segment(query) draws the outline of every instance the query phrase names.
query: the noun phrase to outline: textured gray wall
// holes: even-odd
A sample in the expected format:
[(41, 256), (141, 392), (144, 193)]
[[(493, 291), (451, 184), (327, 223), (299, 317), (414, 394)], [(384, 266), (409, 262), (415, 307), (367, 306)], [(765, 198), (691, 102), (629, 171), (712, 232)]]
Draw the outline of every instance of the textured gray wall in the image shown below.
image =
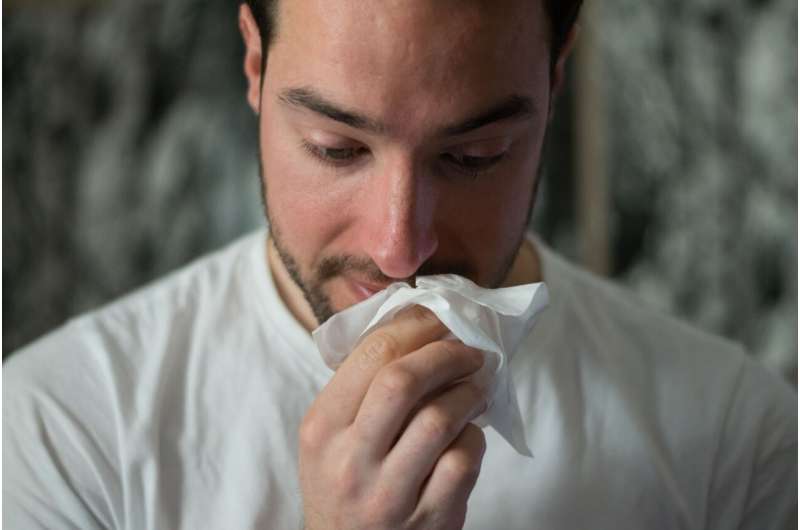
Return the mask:
[(3, 220), (4, 354), (74, 314), (92, 308), (174, 268), (258, 224), (261, 218), (255, 149), (255, 121), (245, 104), (235, 4), (216, 1), (211, 2), (134, 0), (50, 8), (6, 9), (4, 20)]
[[(712, 0), (644, 2), (633, 0), (606, 2), (599, 28), (608, 71), (610, 115), (615, 127), (611, 136), (611, 151), (616, 243), (640, 246), (636, 260), (619, 269), (620, 278), (653, 303), (679, 314), (699, 326), (740, 341), (775, 370), (796, 378), (797, 354), (797, 24), (797, 2), (787, 1), (721, 2)], [(643, 228), (630, 229), (629, 224), (638, 221)]]
[[(75, 314), (113, 298), (262, 223), (256, 173), (255, 122), (245, 104), (235, 2), (119, 0), (48, 7), (6, 7), (4, 15), (3, 223), (4, 355)], [(790, 0), (753, 0), (749, 2), (608, 0), (595, 6), (598, 16), (584, 22), (584, 35), (597, 49), (603, 66), (592, 83), (604, 95), (610, 203), (611, 274), (653, 304), (707, 329), (740, 341), (771, 368), (794, 380), (797, 366), (796, 101), (796, 5)], [(574, 87), (566, 88), (550, 138), (549, 168), (534, 221), (544, 238), (567, 255), (578, 259), (574, 176)]]

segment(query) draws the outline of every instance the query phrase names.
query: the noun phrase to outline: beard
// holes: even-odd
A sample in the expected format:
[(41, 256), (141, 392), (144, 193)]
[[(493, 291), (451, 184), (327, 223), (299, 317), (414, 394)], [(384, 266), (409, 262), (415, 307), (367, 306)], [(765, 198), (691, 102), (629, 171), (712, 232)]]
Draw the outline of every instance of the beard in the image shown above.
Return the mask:
[[(327, 256), (310, 266), (311, 270), (305, 274), (287, 245), (279, 222), (270, 216), (267, 197), (267, 187), (260, 152), (259, 154), (260, 184), (265, 215), (268, 224), (269, 236), (272, 240), (278, 255), (293, 282), (298, 286), (320, 326), (339, 311), (332, 306), (330, 297), (325, 291), (325, 284), (331, 280), (348, 273), (355, 273), (361, 278), (370, 282), (385, 285), (395, 282), (403, 281), (415, 287), (416, 276), (440, 274), (456, 274), (465, 277), (478, 284), (477, 278), (479, 273), (476, 267), (465, 261), (434, 261), (433, 257), (422, 264), (413, 276), (405, 278), (393, 278), (386, 276), (370, 258), (347, 255)], [(527, 208), (526, 219), (515, 239), (515, 243), (502, 259), (487, 283), (482, 287), (493, 288), (500, 287), (510, 272), (523, 241), (530, 221), (539, 183), (542, 177), (542, 165), (540, 163)]]
[[(297, 285), (312, 310), (319, 326), (325, 322), (337, 312), (325, 290), (325, 284), (334, 279), (345, 274), (355, 273), (359, 277), (374, 283), (387, 285), (400, 280), (415, 286), (416, 276), (439, 274), (458, 274), (476, 282), (477, 270), (467, 262), (437, 262), (429, 260), (422, 264), (413, 276), (401, 279), (386, 276), (370, 258), (361, 258), (350, 255), (326, 256), (313, 265), (308, 274), (301, 273), (301, 268), (286, 244), (279, 226), (271, 219), (267, 209), (266, 214), (268, 224), (269, 236), (272, 240), (278, 255), (293, 282)], [(502, 284), (512, 267), (525, 235), (527, 222), (522, 227), (511, 250), (504, 256), (497, 269), (485, 287), (496, 288)], [(528, 209), (528, 220), (532, 210), (533, 196)]]

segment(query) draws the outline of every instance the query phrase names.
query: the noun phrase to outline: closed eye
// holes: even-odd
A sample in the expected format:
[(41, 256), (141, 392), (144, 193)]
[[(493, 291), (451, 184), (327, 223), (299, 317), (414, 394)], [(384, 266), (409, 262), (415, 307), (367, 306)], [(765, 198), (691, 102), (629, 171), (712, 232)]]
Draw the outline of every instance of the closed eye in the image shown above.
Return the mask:
[(369, 152), (365, 147), (359, 146), (336, 148), (321, 146), (303, 140), (302, 145), (303, 149), (319, 161), (325, 164), (335, 166), (343, 166), (353, 161), (357, 158)]
[(488, 156), (474, 156), (463, 154), (449, 153), (445, 153), (441, 155), (442, 160), (456, 169), (465, 173), (474, 178), (480, 174), (489, 170), (501, 161), (505, 156), (507, 152), (503, 152), (496, 155)]

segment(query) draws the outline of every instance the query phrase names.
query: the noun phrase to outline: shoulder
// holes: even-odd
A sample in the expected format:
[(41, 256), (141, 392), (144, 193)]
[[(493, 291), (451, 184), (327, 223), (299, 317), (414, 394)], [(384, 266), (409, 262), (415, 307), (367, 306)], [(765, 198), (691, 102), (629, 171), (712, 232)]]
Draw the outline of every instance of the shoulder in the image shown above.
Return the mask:
[(575, 331), (574, 338), (583, 341), (587, 349), (631, 363), (643, 362), (668, 373), (673, 368), (684, 370), (688, 364), (696, 368), (726, 367), (733, 378), (741, 368), (746, 354), (738, 344), (704, 331), (647, 305), (634, 294), (610, 280), (597, 276), (570, 263), (543, 245), (538, 245), (553, 306), (563, 319), (569, 320)]
[(651, 308), (614, 283), (577, 268), (543, 247), (542, 258), (554, 311), (545, 315), (547, 344), (555, 354), (549, 353), (548, 363), (562, 387), (573, 388), (583, 396), (590, 414), (624, 418), (624, 423), (637, 426), (630, 433), (647, 433), (645, 439), (659, 440), (669, 459), (675, 458), (676, 479), (683, 482), (684, 492), (697, 488), (697, 494), (707, 495), (707, 527), (771, 528), (791, 511), (792, 498), (796, 500), (797, 398), (791, 387), (747, 355), (739, 345), (702, 331)]
[[(246, 294), (249, 287), (245, 267), (252, 266), (250, 254), (257, 250), (261, 234), (251, 234), (218, 251), (199, 259), (159, 280), (99, 309), (75, 318), (11, 355), (3, 367), (4, 396), (12, 403), (27, 397), (40, 403), (47, 395), (71, 407), (81, 406), (88, 399), (95, 399), (98, 405), (113, 403), (120, 408), (132, 400), (134, 391), (155, 393), (157, 382), (166, 376), (184, 373), (174, 368), (188, 363), (188, 358), (200, 351), (208, 336), (217, 337), (228, 332), (227, 320), (249, 314), (239, 306), (250, 302)], [(81, 414), (90, 414), (99, 407), (83, 407)]]
[(100, 309), (74, 319), (11, 355), (3, 367), (3, 440), (4, 460), (11, 463), (3, 478), (10, 509), (6, 522), (27, 526), (95, 528), (115, 526), (115, 520), (123, 511), (122, 470), (125, 450), (139, 436), (147, 437), (161, 415), (170, 415), (168, 408), (182, 406), (176, 396), (193, 365), (204, 365), (209, 338), (225, 333), (225, 315), (242, 315), (239, 305), (246, 303), (247, 280), (240, 269), (247, 266), (248, 254), (257, 250), (259, 233), (242, 239)]
[(76, 413), (94, 425), (102, 425), (111, 419), (101, 410), (109, 406), (122, 413), (127, 405), (133, 407), (134, 392), (156, 394), (159, 381), (173, 373), (180, 374), (176, 367), (186, 364), (188, 357), (206, 342), (204, 336), (226, 327), (220, 316), (236, 310), (233, 306), (245, 303), (242, 293), (246, 282), (238, 272), (258, 236), (250, 235), (104, 307), (73, 319), (11, 355), (3, 366), (4, 401), (10, 406), (44, 407), (53, 412), (58, 408)]
[(11, 355), (3, 370), (9, 373), (8, 384), (22, 384), (28, 380), (39, 380), (43, 374), (51, 373), (58, 369), (69, 367), (73, 376), (84, 363), (101, 364), (101, 357), (113, 357), (118, 360), (131, 357), (130, 362), (142, 361), (142, 357), (169, 348), (169, 342), (195, 319), (212, 319), (211, 314), (220, 312), (225, 304), (239, 304), (245, 280), (239, 270), (248, 265), (249, 255), (258, 244), (261, 234), (251, 234), (107, 305), (73, 319)]
[(619, 285), (572, 265), (542, 245), (541, 254), (553, 309), (548, 321), (561, 342), (567, 342), (571, 349), (580, 351), (597, 366), (625, 378), (627, 385), (641, 381), (650, 390), (657, 390), (665, 384), (665, 391), (682, 389), (686, 399), (707, 397), (714, 393), (721, 399), (728, 399), (751, 379), (760, 381), (764, 386), (760, 393), (785, 401), (793, 392), (786, 384), (749, 357), (740, 345), (696, 328), (687, 323), (650, 307)]
[(781, 530), (796, 527), (797, 491), (797, 396), (789, 386), (751, 359), (745, 359), (738, 382), (728, 402), (714, 457), (714, 474), (709, 489), (709, 526), (714, 528), (735, 527), (744, 529)]

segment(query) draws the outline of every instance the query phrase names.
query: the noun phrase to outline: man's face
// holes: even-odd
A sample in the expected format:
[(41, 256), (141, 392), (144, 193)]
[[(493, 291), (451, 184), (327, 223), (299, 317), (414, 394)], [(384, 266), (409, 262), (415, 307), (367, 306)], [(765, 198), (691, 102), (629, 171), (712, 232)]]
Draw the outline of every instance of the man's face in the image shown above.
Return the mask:
[(260, 104), (260, 154), (268, 215), (274, 242), (284, 263), (320, 322), (393, 282), (423, 274), (458, 273), (485, 287), (501, 285), (521, 243), (532, 199), (550, 102), (548, 21), (539, 2), (462, 1), (364, 1), (281, 0), (279, 6), (276, 37), (269, 51)]

